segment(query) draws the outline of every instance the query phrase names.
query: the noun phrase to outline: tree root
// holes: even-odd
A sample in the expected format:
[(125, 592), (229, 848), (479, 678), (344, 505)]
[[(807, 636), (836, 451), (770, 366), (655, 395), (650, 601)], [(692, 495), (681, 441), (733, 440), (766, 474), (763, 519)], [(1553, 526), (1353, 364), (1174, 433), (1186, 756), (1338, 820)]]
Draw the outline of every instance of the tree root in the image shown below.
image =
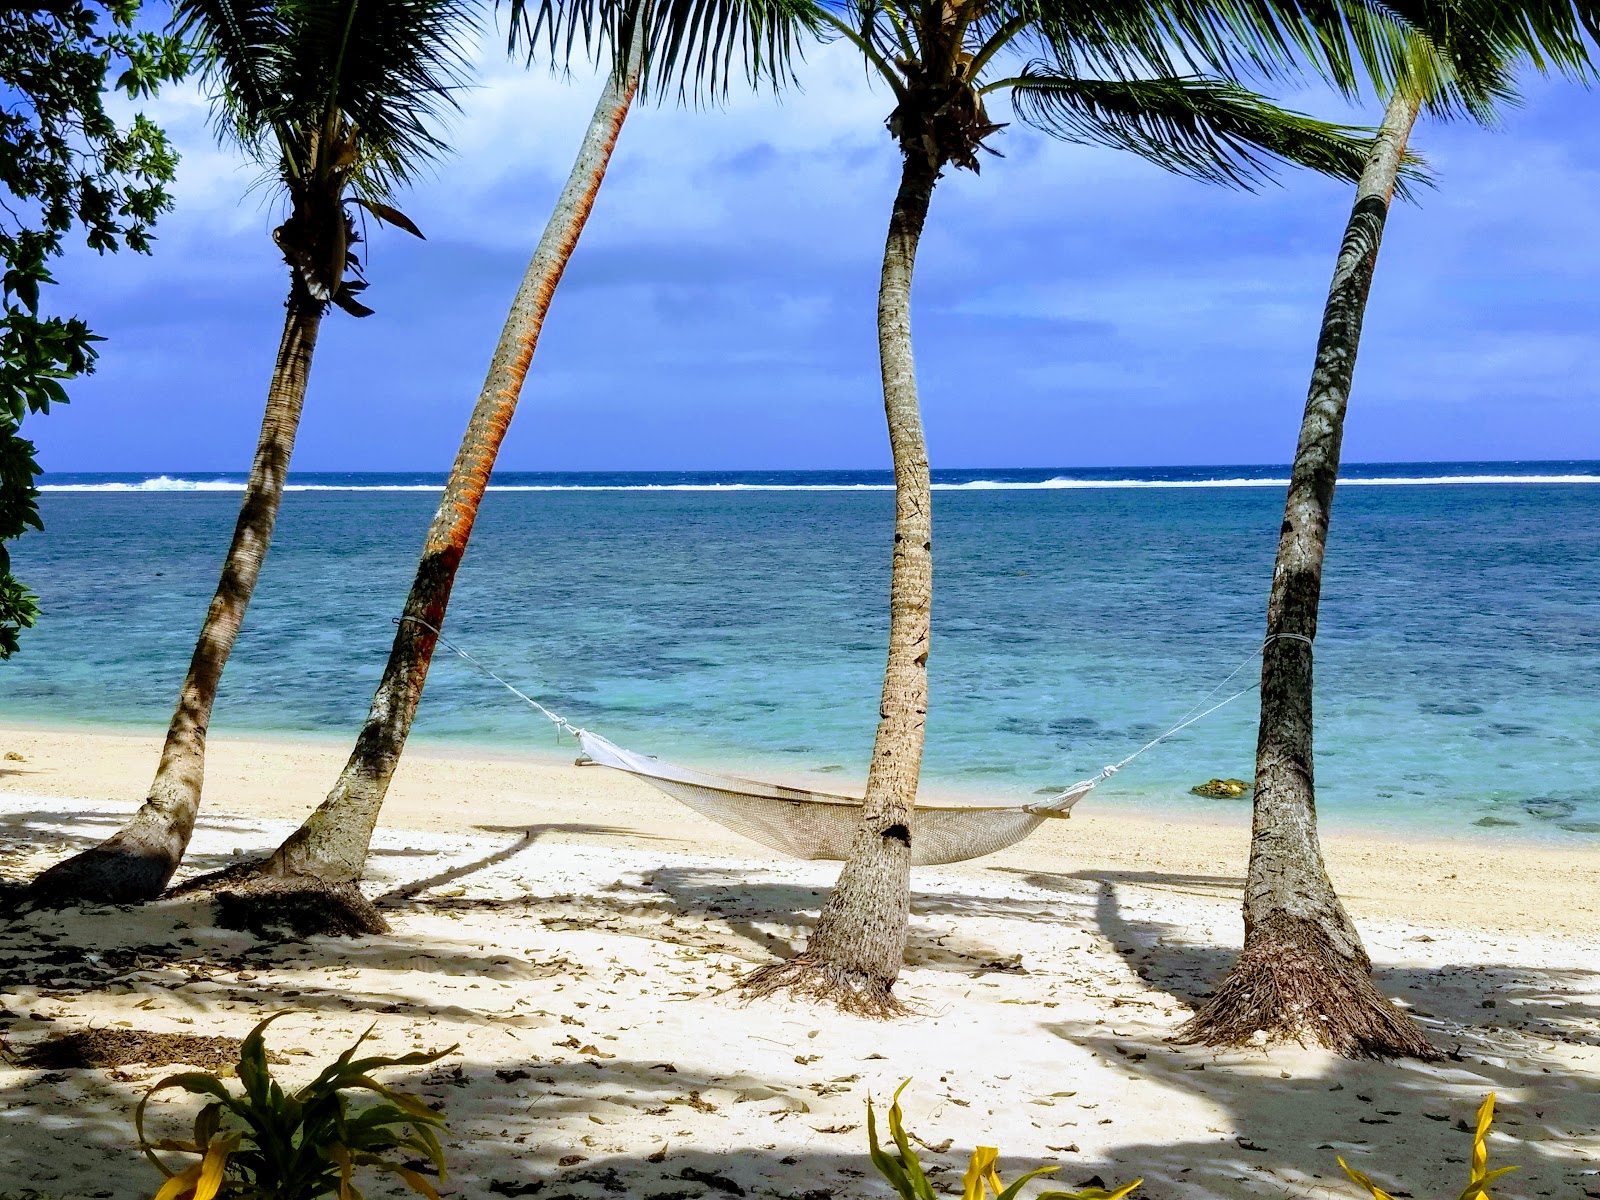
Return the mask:
[(1429, 1061), (1442, 1057), (1412, 1018), (1379, 991), (1368, 967), (1339, 954), (1326, 934), (1309, 922), (1291, 921), (1251, 937), (1236, 963), (1211, 997), (1178, 1031), (1173, 1040), (1222, 1047), (1272, 1046), (1290, 1042), (1319, 1045), (1352, 1059), (1414, 1058)]
[(266, 941), (298, 940), (316, 936), (360, 936), (390, 932), (389, 924), (353, 881), (329, 882), (309, 875), (277, 874), (266, 869), (270, 860), (234, 864), (227, 868), (186, 882), (169, 895), (209, 894), (213, 900), (218, 927), (247, 931)]
[(745, 1002), (782, 994), (798, 1000), (826, 1002), (849, 1014), (874, 1019), (890, 1019), (910, 1014), (912, 1009), (892, 994), (893, 979), (885, 980), (867, 973), (848, 969), (804, 953), (787, 961), (766, 965), (747, 975), (737, 986)]

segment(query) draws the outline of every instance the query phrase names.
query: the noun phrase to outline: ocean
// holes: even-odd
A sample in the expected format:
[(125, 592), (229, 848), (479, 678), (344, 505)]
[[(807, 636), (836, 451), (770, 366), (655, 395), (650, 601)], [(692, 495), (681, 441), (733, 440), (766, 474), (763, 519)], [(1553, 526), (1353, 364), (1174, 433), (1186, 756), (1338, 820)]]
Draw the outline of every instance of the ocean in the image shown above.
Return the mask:
[[(451, 604), (447, 635), (554, 710), (633, 749), (716, 769), (860, 782), (871, 745), (884, 647), (892, 490), (887, 472), (497, 474)], [(1317, 651), (1317, 771), (1320, 812), (1330, 825), (1449, 837), (1600, 843), (1600, 462), (1347, 465), (1336, 502)], [(1253, 683), (1287, 471), (1282, 467), (935, 471), (936, 591), (925, 779), (932, 790), (1010, 802), (1055, 790), (1131, 753), (1241, 669), (1215, 700)], [(237, 511), (238, 475), (48, 475), (43, 531), (14, 542), (15, 568), (40, 595), (46, 616), (0, 673), (0, 719), (154, 730), (164, 728)], [(294, 475), (265, 572), (221, 689), (213, 730), (350, 739), (365, 714), (443, 477), (438, 475)], [(1197, 799), (1187, 789), (1214, 776), (1251, 777), (1256, 711), (1251, 692), (1145, 754), (1085, 803), (1199, 812), (1242, 809), (1246, 802)], [(415, 740), (570, 758), (545, 722), (461, 661), (437, 658), (414, 735)]]

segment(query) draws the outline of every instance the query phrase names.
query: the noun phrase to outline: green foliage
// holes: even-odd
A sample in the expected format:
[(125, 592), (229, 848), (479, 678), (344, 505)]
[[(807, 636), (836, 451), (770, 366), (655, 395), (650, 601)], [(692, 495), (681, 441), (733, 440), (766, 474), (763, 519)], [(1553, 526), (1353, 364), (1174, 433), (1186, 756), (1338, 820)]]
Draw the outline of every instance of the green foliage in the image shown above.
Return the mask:
[[(896, 1092), (888, 1115), (889, 1132), (898, 1153), (890, 1153), (880, 1144), (872, 1101), (868, 1099), (868, 1131), (871, 1157), (875, 1167), (903, 1200), (942, 1200), (925, 1175), (905, 1127), (898, 1097), (909, 1084), (907, 1079)], [(998, 1148), (981, 1146), (974, 1149), (963, 1179), (962, 1200), (985, 1200), (991, 1193), (994, 1200), (1017, 1200), (1023, 1186), (1032, 1179), (1059, 1171), (1059, 1164), (1038, 1168), (1021, 1176), (1008, 1185), (1002, 1183), (996, 1168)], [(1113, 1191), (1093, 1187), (1074, 1192), (1050, 1191), (1039, 1193), (1033, 1200), (1121, 1200), (1140, 1186), (1143, 1180), (1136, 1180)]]
[(177, 158), (160, 130), (140, 114), (119, 123), (104, 110), (108, 87), (137, 100), (186, 72), (187, 59), (177, 38), (133, 30), (138, 0), (62, 0), (58, 3), (0, 6), (0, 88), (8, 102), (0, 111), (0, 324), (0, 660), (17, 651), (19, 631), (32, 625), (38, 613), (33, 595), (12, 574), (4, 543), (40, 526), (35, 483), (39, 470), (33, 445), (20, 434), (24, 418), (67, 401), (66, 383), (93, 370), (96, 338), (83, 320), (42, 313), (42, 287), (55, 282), (48, 265), (65, 251), (68, 235), (77, 230), (93, 250), (149, 252), (151, 225), (172, 204), (164, 186), (173, 178)]
[[(1490, 1093), (1479, 1107), (1476, 1117), (1469, 1181), (1456, 1200), (1492, 1200), (1487, 1189), (1490, 1183), (1518, 1169), (1515, 1165), (1489, 1170), (1487, 1166), (1487, 1139), (1494, 1115), (1495, 1093)], [(1341, 1167), (1353, 1181), (1367, 1190), (1373, 1200), (1394, 1200), (1392, 1194), (1377, 1186), (1366, 1174), (1350, 1167), (1341, 1156), (1338, 1160)]]
[[(362, 1200), (352, 1178), (357, 1168), (369, 1168), (397, 1175), (419, 1195), (438, 1200), (438, 1194), (428, 1179), (388, 1155), (395, 1151), (427, 1159), (443, 1178), (446, 1163), (435, 1131), (444, 1127), (443, 1118), (416, 1097), (377, 1083), (371, 1073), (385, 1068), (431, 1064), (455, 1049), (390, 1057), (354, 1058), (370, 1029), (311, 1082), (291, 1095), (273, 1077), (267, 1062), (263, 1031), (279, 1013), (256, 1026), (242, 1043), (237, 1071), (244, 1092), (236, 1096), (217, 1076), (202, 1072), (175, 1074), (155, 1084), (140, 1102), (134, 1119), (141, 1149), (166, 1178), (154, 1200), (310, 1200), (334, 1194), (342, 1200)], [(149, 1140), (143, 1126), (150, 1099), (169, 1089), (210, 1098), (195, 1117), (192, 1140)], [(174, 1151), (196, 1156), (199, 1160), (179, 1171), (167, 1167), (156, 1151)], [(353, 1110), (346, 1092), (372, 1091), (380, 1102)]]

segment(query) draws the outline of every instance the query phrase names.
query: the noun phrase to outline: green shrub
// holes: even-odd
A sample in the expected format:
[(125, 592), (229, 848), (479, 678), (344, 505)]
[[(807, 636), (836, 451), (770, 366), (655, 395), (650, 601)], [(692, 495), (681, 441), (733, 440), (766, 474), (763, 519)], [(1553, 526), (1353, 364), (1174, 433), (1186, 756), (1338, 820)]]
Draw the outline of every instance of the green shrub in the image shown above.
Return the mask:
[[(1494, 1115), (1495, 1094), (1490, 1092), (1477, 1111), (1470, 1172), (1468, 1185), (1459, 1195), (1457, 1200), (1492, 1200), (1486, 1188), (1490, 1183), (1519, 1168), (1511, 1166), (1488, 1170), (1486, 1141)], [(1341, 1156), (1338, 1160), (1341, 1167), (1354, 1182), (1367, 1189), (1373, 1200), (1394, 1200), (1393, 1196), (1379, 1187), (1363, 1173), (1350, 1167)]]
[[(890, 1154), (880, 1145), (873, 1106), (869, 1097), (867, 1118), (871, 1158), (876, 1168), (904, 1200), (940, 1200), (925, 1174), (904, 1127), (899, 1097), (909, 1084), (908, 1080), (896, 1090), (888, 1117), (889, 1131), (898, 1153)], [(985, 1200), (986, 1194), (992, 1192), (995, 1200), (1016, 1200), (1024, 1184), (1036, 1177), (1053, 1173), (1061, 1169), (1059, 1165), (1041, 1167), (1025, 1174), (1008, 1185), (1002, 1184), (997, 1172), (998, 1148), (981, 1146), (974, 1149), (963, 1181), (962, 1200)], [(1033, 1200), (1120, 1200), (1140, 1186), (1141, 1179), (1112, 1191), (1092, 1187), (1075, 1192), (1053, 1191), (1039, 1193)]]
[[(203, 1072), (178, 1073), (155, 1084), (138, 1104), (134, 1122), (142, 1151), (166, 1177), (154, 1200), (311, 1200), (335, 1194), (341, 1200), (362, 1200), (352, 1178), (357, 1168), (372, 1168), (400, 1176), (418, 1195), (438, 1200), (436, 1189), (424, 1176), (385, 1155), (399, 1149), (427, 1159), (443, 1178), (444, 1158), (435, 1130), (443, 1127), (443, 1118), (416, 1097), (378, 1084), (370, 1074), (383, 1068), (431, 1064), (455, 1049), (390, 1057), (353, 1058), (371, 1028), (310, 1083), (293, 1094), (286, 1093), (269, 1071), (263, 1033), (278, 1014), (258, 1024), (241, 1045), (237, 1072), (244, 1094), (235, 1096), (217, 1076)], [(145, 1110), (153, 1097), (170, 1089), (210, 1098), (195, 1117), (192, 1141), (147, 1139), (144, 1126)], [(171, 1170), (155, 1152), (174, 1151), (197, 1156), (199, 1161), (178, 1171)], [(346, 1092), (372, 1091), (380, 1102), (352, 1110)]]

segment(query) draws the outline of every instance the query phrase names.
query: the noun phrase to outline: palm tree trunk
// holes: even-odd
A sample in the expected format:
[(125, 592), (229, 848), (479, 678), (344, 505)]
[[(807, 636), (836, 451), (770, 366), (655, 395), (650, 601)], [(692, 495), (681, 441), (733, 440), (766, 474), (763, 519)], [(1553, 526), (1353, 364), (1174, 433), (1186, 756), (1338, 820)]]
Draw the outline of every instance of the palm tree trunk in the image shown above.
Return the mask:
[(1213, 996), (1184, 1028), (1181, 1037), (1213, 1045), (1309, 1040), (1353, 1057), (1437, 1056), (1416, 1024), (1377, 990), (1359, 934), (1338, 899), (1324, 865), (1316, 827), (1313, 763), (1313, 654), (1328, 526), (1340, 459), (1343, 429), (1364, 312), (1397, 175), (1420, 106), (1414, 97), (1397, 92), (1391, 101), (1361, 180), (1332, 280), (1288, 493), (1270, 594), (1262, 674), (1252, 846), (1244, 899), (1244, 951)]
[(451, 593), (496, 457), (515, 411), (551, 300), (588, 218), (637, 87), (645, 38), (639, 37), (626, 75), (609, 80), (594, 113), (568, 180), (520, 284), (430, 529), (383, 676), (346, 766), (323, 804), (262, 864), (222, 880), (220, 919), (229, 925), (256, 928), (287, 925), (295, 934), (383, 932), (388, 925), (359, 891), (372, 833), (414, 718)]
[(257, 582), (279, 511), (324, 308), (295, 285), (291, 293), (258, 443), (233, 537), (168, 729), (156, 775), (144, 804), (124, 828), (101, 844), (53, 866), (32, 882), (31, 895), (48, 901), (140, 902), (158, 897), (180, 863), (192, 832), (203, 788), (207, 731), (219, 684)]
[(883, 393), (896, 482), (896, 506), (891, 575), (889, 645), (876, 734), (861, 815), (847, 861), (802, 955), (758, 970), (741, 985), (748, 996), (781, 992), (827, 1000), (862, 1015), (889, 1016), (903, 1009), (891, 993), (903, 960), (909, 911), (909, 875), (914, 807), (920, 772), (928, 698), (927, 664), (930, 646), (933, 575), (930, 472), (918, 397), (911, 334), (911, 292), (916, 252), (940, 169), (923, 155), (907, 154), (889, 226), (880, 279), (878, 322)]

